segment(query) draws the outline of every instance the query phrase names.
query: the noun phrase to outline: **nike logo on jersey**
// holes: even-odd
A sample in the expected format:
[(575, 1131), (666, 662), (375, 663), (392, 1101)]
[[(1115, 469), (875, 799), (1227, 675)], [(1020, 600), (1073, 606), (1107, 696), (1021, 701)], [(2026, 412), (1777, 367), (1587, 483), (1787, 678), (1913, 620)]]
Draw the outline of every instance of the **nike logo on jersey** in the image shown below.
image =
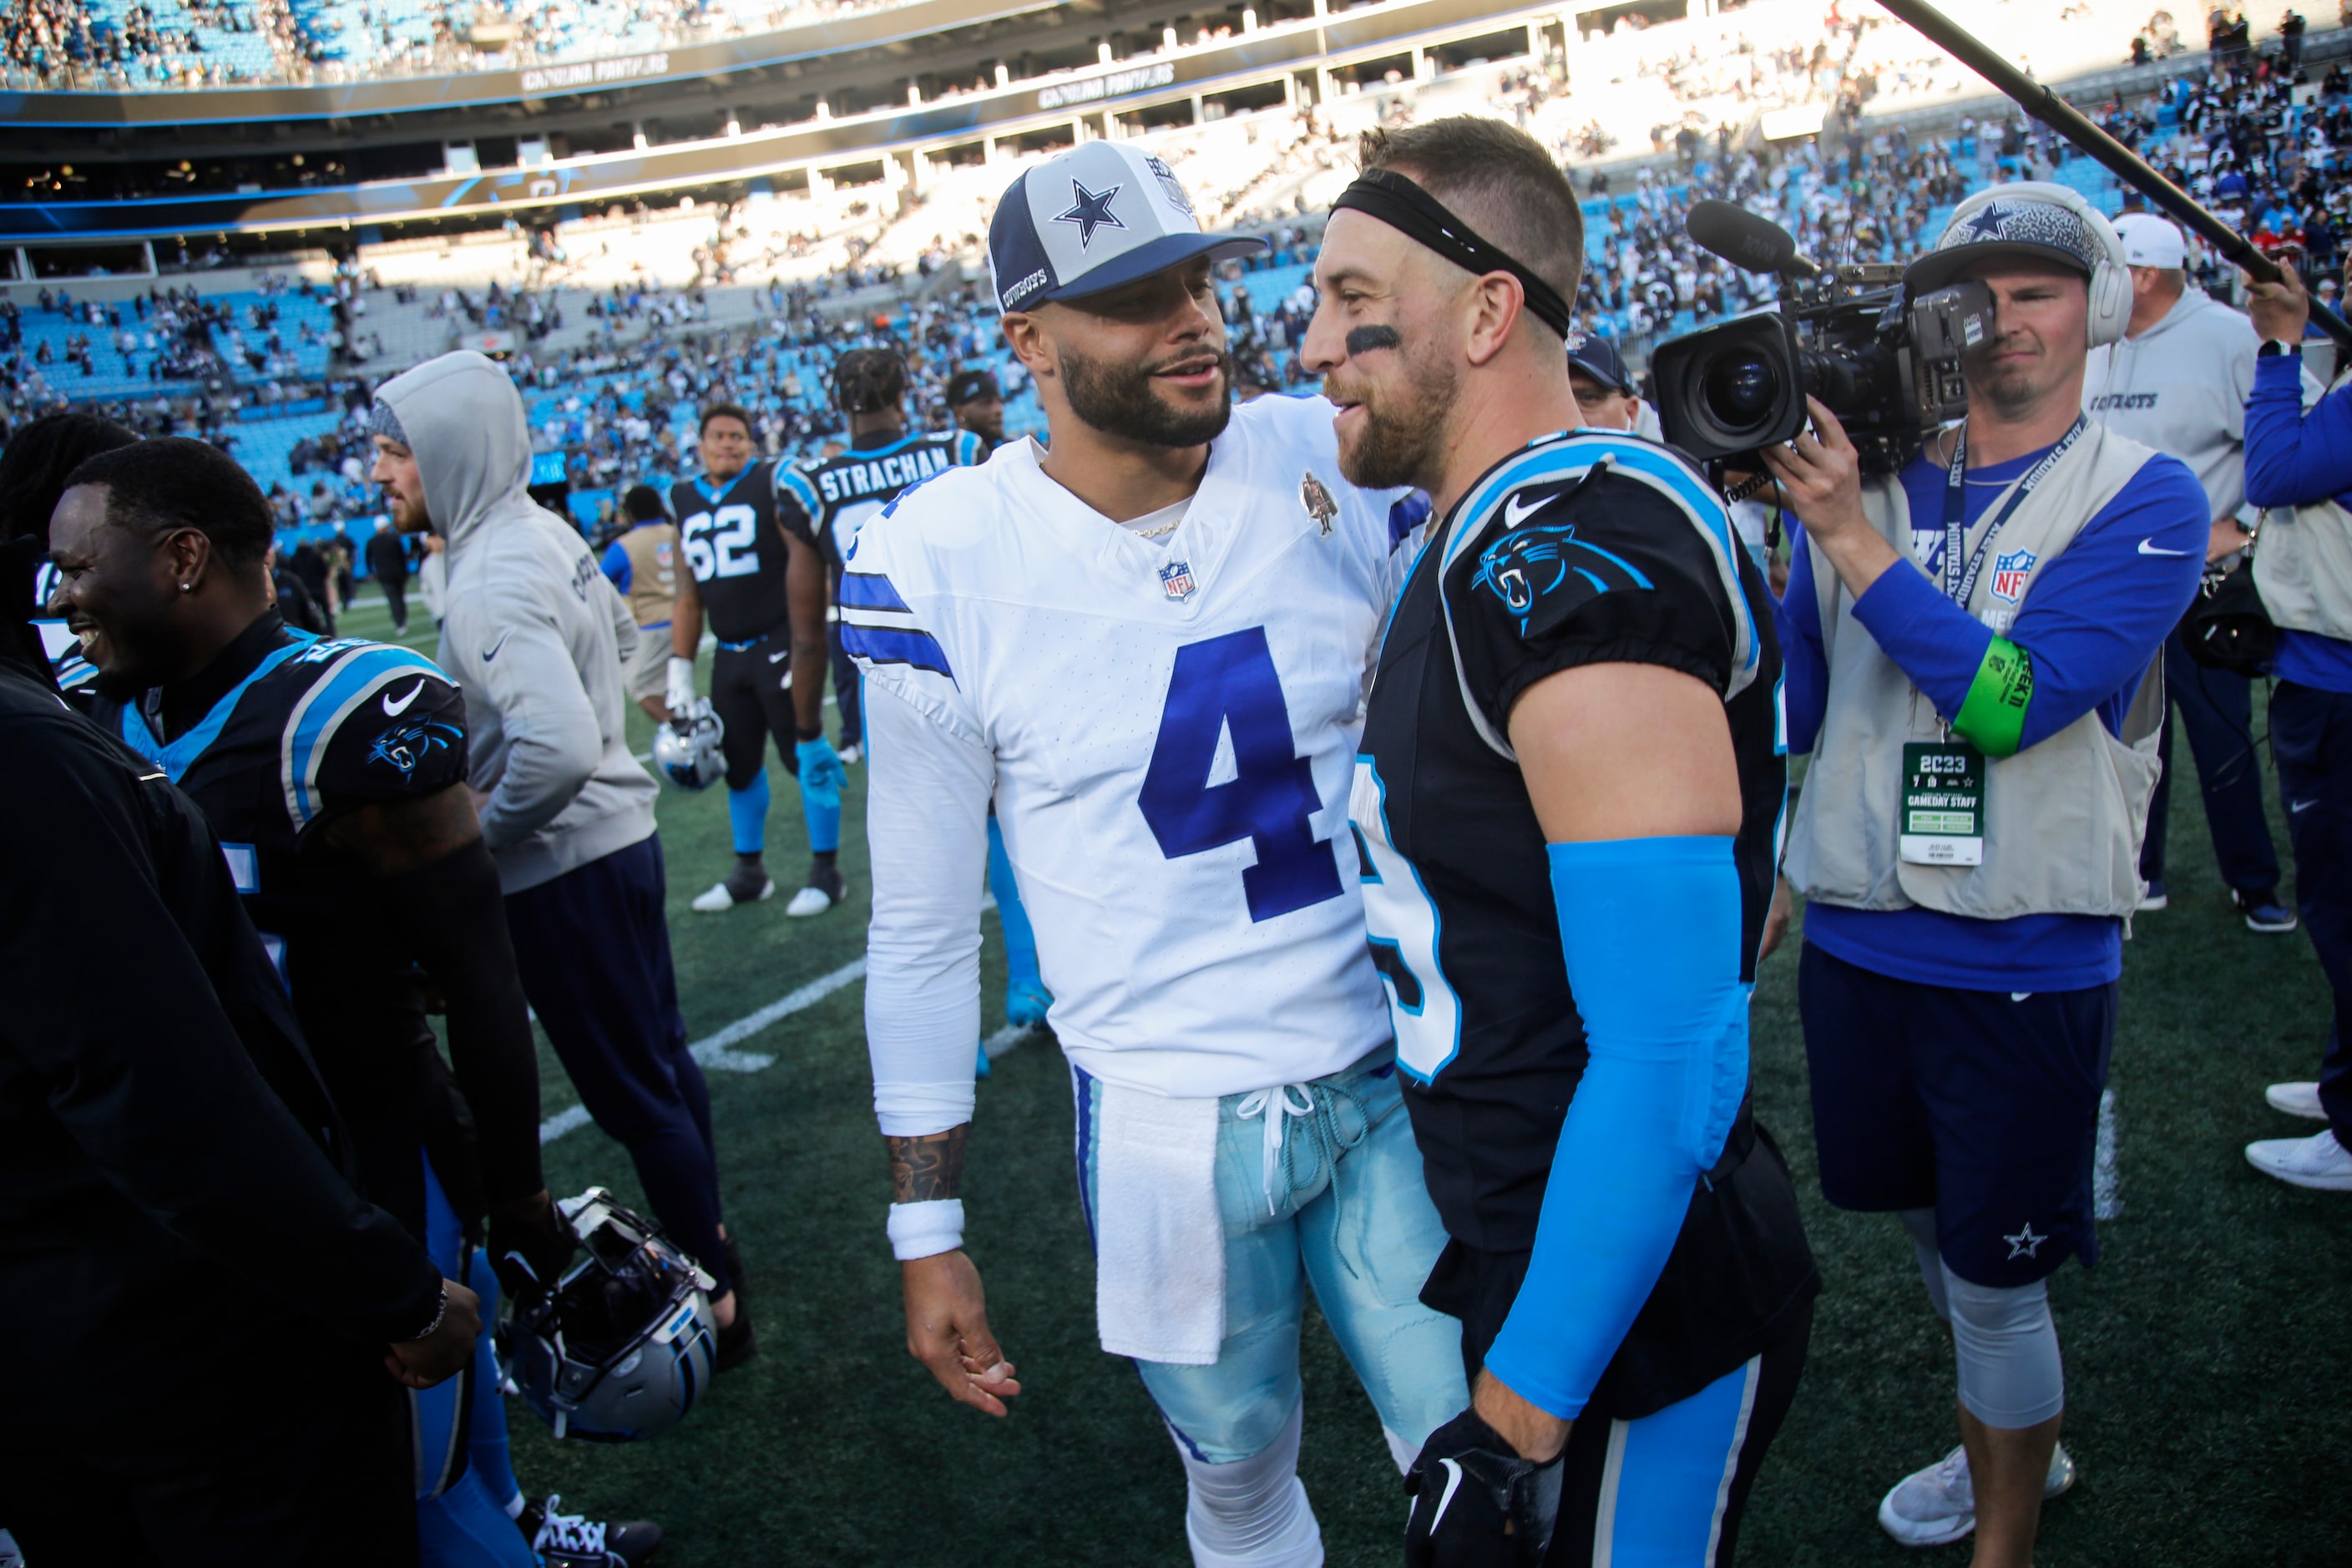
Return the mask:
[(2155, 546), (2151, 540), (2144, 539), (2138, 543), (2137, 552), (2141, 555), (2155, 556), (2179, 557), (2188, 555), (2189, 552), (2183, 550), (2166, 549)]
[(1462, 1483), (1464, 1472), (1458, 1461), (1449, 1457), (1441, 1458), (1440, 1463), (1446, 1472), (1447, 1479), (1438, 1505), (1431, 1520), (1430, 1535), (1433, 1538), (1453, 1499)]
[(2299, 814), (2310, 808), (2317, 804), (2317, 797), (2296, 802), (2288, 801), (2288, 808), (2292, 814)]
[(405, 711), (421, 693), (425, 679), (420, 677), (415, 685), (407, 695), (395, 702), (388, 689), (382, 698), (382, 710), (387, 716), (396, 717)]
[(1555, 497), (1546, 496), (1530, 503), (1518, 495), (1514, 495), (1509, 499), (1505, 510), (1506, 529), (1516, 529), (1529, 516), (1549, 502)]
[(767, 660), (772, 665), (782, 662), (790, 657), (790, 650), (767, 655)]
[(494, 660), (510, 633), (502, 633), (498, 641), (483, 653), (482, 658), (485, 663)]

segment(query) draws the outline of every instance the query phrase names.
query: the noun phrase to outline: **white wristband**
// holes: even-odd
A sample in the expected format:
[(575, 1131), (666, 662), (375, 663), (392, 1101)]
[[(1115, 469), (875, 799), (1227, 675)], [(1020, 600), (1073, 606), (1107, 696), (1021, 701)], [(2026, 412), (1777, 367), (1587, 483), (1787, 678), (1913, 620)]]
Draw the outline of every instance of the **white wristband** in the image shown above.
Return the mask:
[(964, 1216), (961, 1199), (947, 1199), (891, 1205), (887, 1230), (898, 1260), (910, 1261), (957, 1249), (961, 1246)]

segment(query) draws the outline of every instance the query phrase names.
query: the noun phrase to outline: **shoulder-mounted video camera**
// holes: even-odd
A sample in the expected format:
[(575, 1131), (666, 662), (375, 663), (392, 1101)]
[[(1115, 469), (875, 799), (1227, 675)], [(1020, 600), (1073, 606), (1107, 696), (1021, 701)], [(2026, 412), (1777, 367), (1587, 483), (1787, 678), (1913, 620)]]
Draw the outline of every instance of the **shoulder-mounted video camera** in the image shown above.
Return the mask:
[(1694, 203), (1685, 226), (1696, 243), (1746, 270), (1776, 273), (1783, 283), (1781, 303), (1660, 343), (1651, 358), (1658, 414), (1665, 439), (1699, 461), (1736, 458), (1791, 439), (1807, 423), (1806, 395), (1817, 396), (1832, 410), (1859, 449), (1866, 472), (1892, 472), (1910, 458), (1928, 432), (1967, 412), (1960, 356), (1990, 338), (1993, 314), (1991, 293), (1981, 282), (1962, 282), (1907, 300), (1899, 265), (1868, 264), (1825, 268), (1797, 252), (1793, 237), (1775, 224), (1724, 201)]

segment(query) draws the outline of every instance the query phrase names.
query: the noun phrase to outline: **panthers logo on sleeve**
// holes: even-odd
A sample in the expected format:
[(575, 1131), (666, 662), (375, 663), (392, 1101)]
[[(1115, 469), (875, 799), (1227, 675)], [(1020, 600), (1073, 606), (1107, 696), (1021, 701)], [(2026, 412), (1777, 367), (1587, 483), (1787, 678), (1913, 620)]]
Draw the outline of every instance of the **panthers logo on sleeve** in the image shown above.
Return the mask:
[(1579, 538), (1575, 523), (1522, 525), (1502, 535), (1481, 552), (1472, 585), (1494, 595), (1511, 615), (1520, 618), (1522, 632), (1538, 604), (1559, 598), (1559, 613), (1568, 614), (1587, 598), (1616, 589), (1654, 589), (1654, 583), (1625, 557)]

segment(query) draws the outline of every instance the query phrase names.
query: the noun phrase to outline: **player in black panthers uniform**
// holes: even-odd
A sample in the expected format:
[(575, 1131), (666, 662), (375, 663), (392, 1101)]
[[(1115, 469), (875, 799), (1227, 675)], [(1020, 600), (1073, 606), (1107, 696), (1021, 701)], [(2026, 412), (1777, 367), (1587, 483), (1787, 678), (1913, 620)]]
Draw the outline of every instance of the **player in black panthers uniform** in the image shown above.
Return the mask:
[[(467, 1277), (467, 1242), (488, 1214), (490, 1258), (511, 1289), (552, 1277), (572, 1248), (553, 1217), (539, 1167), (537, 1064), (497, 877), (466, 788), (467, 736), (462, 696), (434, 663), (403, 647), (291, 631), (274, 608), (265, 561), (272, 530), (267, 503), (243, 469), (206, 443), (140, 442), (78, 468), (51, 532), (61, 607), (87, 642), (89, 668), (68, 690), (92, 720), (164, 771), (206, 814), (353, 1142), (363, 1194), (395, 1215), (452, 1279)], [(472, 1374), (413, 1396), (421, 1533), (436, 1562), (520, 1567), (533, 1559), (507, 1510), (520, 1498), (507, 1462), (497, 1374), (487, 1336)], [(426, 977), (446, 1003), (454, 1084), (426, 1018)], [(479, 1267), (471, 1281), (492, 1310), (497, 1285)]]
[(694, 668), (706, 616), (718, 645), (711, 671), (711, 704), (723, 726), (722, 748), (736, 866), (727, 878), (693, 900), (693, 909), (713, 913), (771, 897), (775, 888), (763, 865), (765, 819), (771, 799), (764, 761), (770, 735), (801, 787), (814, 858), (807, 882), (786, 907), (789, 916), (820, 915), (839, 901), (846, 889), (835, 864), (842, 766), (822, 727), (827, 587), (825, 569), (812, 542), (780, 527), (776, 464), (755, 460), (749, 415), (733, 405), (716, 405), (703, 411), (699, 453), (705, 473), (673, 486), (671, 502), (689, 574), (680, 579), (673, 616), (667, 700), (674, 720), (685, 720), (694, 708)]
[[(1747, 1489), (1795, 1394), (1818, 1283), (1787, 1172), (1748, 1106), (1747, 1008), (1774, 885), (1785, 779), (1769, 591), (1703, 476), (1663, 446), (1579, 426), (1564, 351), (1581, 239), (1576, 198), (1545, 150), (1511, 127), (1465, 119), (1365, 139), (1365, 175), (1339, 198), (1318, 266), (1323, 301), (1305, 348), (1336, 405), (1341, 471), (1359, 485), (1417, 485), (1436, 505), (1379, 652), (1349, 809), (1362, 858), (1367, 928), (1391, 997), (1400, 1067), (1431, 1193), (1451, 1237), (1421, 1297), (1461, 1320), (1474, 1406), (1430, 1437), (1417, 1462), (1406, 1561), (1414, 1564), (1642, 1563), (1727, 1568)], [(1478, 235), (1490, 224), (1547, 276)], [(1466, 204), (1449, 211), (1423, 179)]]

